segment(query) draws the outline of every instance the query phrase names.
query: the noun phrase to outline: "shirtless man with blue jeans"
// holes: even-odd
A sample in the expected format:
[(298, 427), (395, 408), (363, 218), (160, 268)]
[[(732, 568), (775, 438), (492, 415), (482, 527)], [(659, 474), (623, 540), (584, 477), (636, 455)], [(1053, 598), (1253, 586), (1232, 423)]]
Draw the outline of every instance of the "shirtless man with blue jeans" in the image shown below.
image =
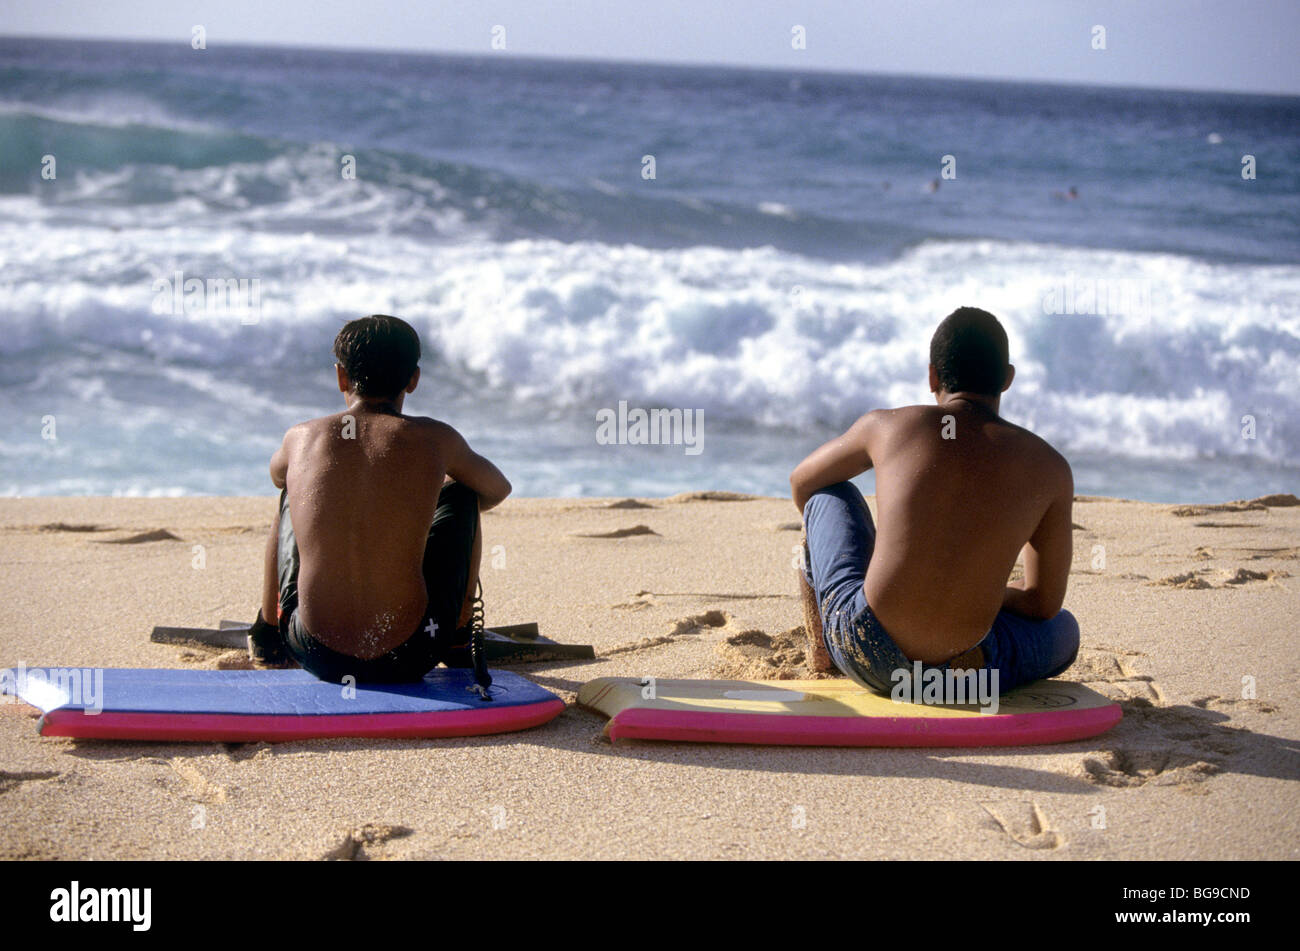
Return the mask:
[[(1062, 610), (1072, 556), (1073, 477), (1067, 461), (1040, 437), (999, 417), (1000, 396), (1014, 380), (1005, 332), (993, 314), (963, 306), (941, 322), (930, 344), (929, 386), (938, 404), (872, 411), (803, 460), (790, 476), (793, 500), (804, 516), (806, 559), (802, 585), (812, 668), (823, 672), (835, 668), (862, 685), (889, 693), (896, 669), (911, 669), (914, 661), (942, 669), (996, 671), (999, 691), (1063, 672), (1076, 659), (1080, 631), (1072, 614)], [(876, 473), (878, 526), (860, 492), (848, 480), (872, 468)], [(1008, 583), (1011, 570), (1023, 552), (1024, 580)]]

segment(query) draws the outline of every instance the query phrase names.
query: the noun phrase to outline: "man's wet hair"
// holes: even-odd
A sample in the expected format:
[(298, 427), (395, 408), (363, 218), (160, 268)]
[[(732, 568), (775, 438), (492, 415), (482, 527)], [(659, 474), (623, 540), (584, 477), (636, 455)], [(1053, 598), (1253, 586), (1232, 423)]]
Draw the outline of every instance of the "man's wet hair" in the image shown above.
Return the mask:
[(364, 397), (392, 399), (405, 390), (418, 364), (421, 352), (418, 334), (408, 323), (396, 317), (385, 315), (371, 315), (347, 322), (335, 339), (333, 350), (338, 362), (344, 369), (358, 394)]
[(1008, 338), (1003, 327), (991, 313), (975, 307), (960, 307), (944, 319), (935, 331), (930, 344), (930, 363), (935, 368), (940, 388), (949, 393), (967, 392), (985, 395), (998, 395), (1003, 391), (1009, 364)]

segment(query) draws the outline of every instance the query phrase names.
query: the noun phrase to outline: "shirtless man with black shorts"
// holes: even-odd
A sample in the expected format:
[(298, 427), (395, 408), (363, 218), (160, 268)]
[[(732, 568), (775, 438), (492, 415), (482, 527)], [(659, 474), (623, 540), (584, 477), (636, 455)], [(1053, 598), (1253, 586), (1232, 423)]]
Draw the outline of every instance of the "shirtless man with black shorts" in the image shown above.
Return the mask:
[(420, 343), (414, 328), (396, 317), (374, 315), (347, 323), (334, 341), (337, 381), (348, 407), (344, 412), (304, 422), (289, 429), (269, 465), (272, 482), (282, 490), (279, 509), (267, 546), (261, 611), (250, 633), (250, 652), (256, 661), (272, 664), (296, 663), (324, 680), (341, 681), (350, 674), (359, 682), (415, 682), (440, 662), (469, 667), (468, 647), (482, 549), (478, 515), (505, 500), (512, 487), (496, 466), (472, 450), (455, 428), (433, 419), (402, 414), (403, 400), (419, 384)]

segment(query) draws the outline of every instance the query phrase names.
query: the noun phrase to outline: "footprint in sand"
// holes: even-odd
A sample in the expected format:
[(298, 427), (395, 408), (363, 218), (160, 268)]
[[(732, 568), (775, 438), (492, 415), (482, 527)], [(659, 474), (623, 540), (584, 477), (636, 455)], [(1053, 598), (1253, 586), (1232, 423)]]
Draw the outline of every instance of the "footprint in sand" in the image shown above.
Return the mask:
[(273, 755), (274, 749), (273, 745), (264, 741), (253, 743), (224, 742), (220, 745), (229, 760), (237, 763), (249, 760), (260, 760), (265, 759)]
[(1240, 585), (1258, 581), (1270, 582), (1283, 578), (1287, 578), (1291, 576), (1289, 572), (1278, 570), (1258, 571), (1239, 567), (1233, 574), (1224, 581), (1224, 585)]
[[(1185, 590), (1201, 590), (1243, 585), (1254, 582), (1266, 582), (1275, 583), (1277, 580), (1290, 577), (1290, 573), (1283, 570), (1274, 570), (1260, 571), (1244, 568), (1239, 568), (1234, 571), (1228, 570), (1215, 573), (1220, 580), (1220, 584), (1215, 584), (1206, 576), (1211, 574), (1210, 569), (1202, 569), (1169, 576), (1155, 581), (1148, 582), (1148, 586), (1162, 586)], [(1213, 557), (1209, 555), (1201, 554), (1207, 549), (1197, 549), (1197, 557)]]
[(1148, 586), (1162, 586), (1185, 590), (1208, 589), (1214, 586), (1195, 571), (1191, 571), (1180, 574), (1174, 575), (1148, 582)]
[(1294, 560), (1300, 557), (1300, 547), (1277, 547), (1271, 548), (1249, 547), (1231, 548), (1227, 550), (1241, 553), (1245, 557), (1251, 560)]
[(643, 524), (639, 524), (628, 528), (623, 528), (601, 533), (574, 533), (574, 537), (605, 539), (616, 539), (641, 535), (653, 535), (657, 536), (660, 534)]
[(117, 530), (112, 527), (86, 523), (85, 524), (77, 523), (53, 522), (40, 525), (36, 527), (36, 532), (47, 533), (56, 533), (60, 532), (77, 533), (112, 531)]
[(1225, 698), (1214, 695), (1194, 699), (1191, 701), (1192, 705), (1201, 709), (1218, 710), (1230, 710), (1234, 712), (1238, 710), (1271, 714), (1277, 712), (1278, 708), (1270, 703), (1256, 699), (1239, 699)]
[(118, 539), (105, 539), (96, 541), (103, 544), (136, 544), (170, 540), (181, 541), (179, 537), (164, 529), (159, 529), (141, 533)]
[(383, 847), (391, 840), (408, 837), (414, 833), (413, 829), (401, 825), (367, 824), (359, 828), (351, 830), (342, 835), (338, 844), (321, 856), (321, 860), (346, 861), (365, 861), (383, 857)]
[(682, 493), (666, 498), (664, 502), (679, 503), (701, 501), (726, 502), (733, 502), (757, 500), (761, 498), (760, 496), (724, 491), (697, 491)]
[(1300, 498), (1292, 494), (1272, 494), (1249, 500), (1238, 500), (1220, 504), (1175, 506), (1169, 510), (1171, 514), (1177, 517), (1197, 516), (1217, 512), (1267, 511), (1268, 508), (1300, 506)]
[(723, 611), (714, 609), (675, 621), (668, 635), (674, 637), (700, 634), (710, 629), (724, 627), (730, 624), (732, 619), (730, 615)]
[(184, 787), (178, 794), (181, 798), (191, 802), (207, 804), (221, 804), (227, 801), (227, 788), (209, 780), (199, 770), (186, 760), (177, 757), (170, 760), (168, 764), (177, 776), (182, 780)]
[(656, 606), (658, 602), (653, 593), (648, 591), (639, 591), (633, 596), (632, 600), (611, 605), (612, 609), (619, 610), (642, 611)]
[(1204, 515), (1219, 512), (1267, 511), (1267, 506), (1256, 501), (1240, 501), (1219, 504), (1203, 505), (1186, 505), (1174, 507), (1168, 511), (1176, 517), (1184, 517)]
[(1064, 837), (1051, 827), (1046, 815), (1036, 802), (1004, 801), (980, 802), (981, 807), (992, 817), (997, 827), (1018, 845), (1032, 850), (1057, 849), (1066, 843)]
[(9, 792), (28, 782), (56, 779), (63, 774), (57, 771), (0, 771), (0, 794)]
[(729, 636), (716, 648), (722, 659), (714, 669), (714, 675), (720, 679), (762, 680), (821, 679), (806, 668), (806, 638), (803, 626), (798, 626), (772, 636), (761, 630), (745, 630)]
[[(1084, 778), (1100, 785), (1122, 788), (1146, 785), (1175, 786), (1190, 791), (1210, 777), (1223, 772), (1222, 758), (1239, 753), (1246, 738), (1234, 729), (1220, 726), (1228, 717), (1200, 706), (1164, 707), (1137, 699), (1124, 704), (1124, 718), (1116, 747), (1087, 754), (1080, 764)], [(1214, 698), (1203, 698), (1207, 707)]]
[(1119, 748), (1088, 757), (1083, 762), (1083, 769), (1090, 780), (1099, 784), (1114, 787), (1133, 787), (1147, 784), (1185, 786), (1200, 782), (1222, 771), (1220, 766), (1192, 754), (1160, 749), (1133, 749)]
[(617, 644), (606, 651), (598, 651), (596, 657), (606, 657), (621, 653), (631, 653), (650, 650), (651, 647), (661, 647), (680, 638), (691, 637), (716, 628), (724, 628), (731, 623), (733, 617), (724, 611), (707, 611), (701, 615), (680, 618), (672, 623), (666, 634), (661, 634), (657, 637), (643, 638), (623, 644)]
[(597, 653), (598, 658), (625, 653), (638, 652), (671, 643), (680, 638), (699, 635), (713, 629), (727, 627), (731, 622), (731, 616), (721, 610), (712, 610), (677, 620), (664, 635), (644, 638), (634, 642), (625, 643)]
[[(1135, 672), (1119, 653), (1111, 649), (1093, 648), (1081, 648), (1074, 663), (1065, 674), (1068, 679), (1086, 684), (1111, 699), (1120, 701), (1140, 699), (1150, 702), (1162, 702), (1162, 693), (1152, 677)], [(1127, 656), (1145, 656), (1127, 652)]]

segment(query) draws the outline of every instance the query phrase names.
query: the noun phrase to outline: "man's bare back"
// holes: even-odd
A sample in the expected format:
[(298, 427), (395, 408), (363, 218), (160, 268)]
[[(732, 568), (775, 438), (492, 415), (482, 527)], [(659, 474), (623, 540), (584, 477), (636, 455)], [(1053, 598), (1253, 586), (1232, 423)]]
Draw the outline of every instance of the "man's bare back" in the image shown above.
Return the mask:
[(453, 430), (433, 420), (360, 409), (312, 420), (291, 428), (282, 448), (290, 511), (299, 550), (298, 591), (303, 622), (317, 639), (335, 650), (362, 658), (376, 657), (409, 638), (425, 611), (427, 597), (421, 567), (426, 540), (444, 476)]
[[(1050, 548), (1049, 557), (1068, 572), (1071, 551), (1070, 518), (1072, 483), (1067, 462), (1040, 437), (1005, 421), (979, 403), (954, 398), (941, 406), (914, 406), (868, 414), (862, 425), (863, 448), (876, 471), (877, 539), (864, 584), (868, 604), (910, 657), (940, 663), (980, 641), (1004, 603), (1008, 578), (1021, 550), (1030, 541), (1025, 557), (1038, 559), (1037, 546)], [(1038, 614), (1047, 618), (1059, 610), (1065, 584), (1059, 584), (1059, 595), (1048, 591)], [(1036, 579), (1043, 577), (1041, 564), (1033, 571)]]
[(496, 506), (511, 493), (510, 483), (495, 465), (471, 449), (455, 428), (430, 418), (403, 415), (404, 400), (418, 387), (420, 347), (417, 331), (400, 318), (374, 314), (346, 323), (334, 341), (336, 380), (348, 409), (290, 427), (269, 465), (273, 484), (284, 490), (267, 544), (261, 609), (249, 633), (249, 652), (255, 663), (297, 663), (323, 679), (355, 678), (391, 682), (418, 680), (436, 664), (470, 662), (478, 689), (490, 687), (474, 605), (482, 547), (480, 513)]
[(369, 404), (359, 399), (347, 412), (308, 421), (290, 429), (271, 464), (273, 482), (287, 488), (290, 513), (299, 551), (298, 597), (302, 621), (315, 638), (336, 651), (363, 659), (377, 657), (409, 638), (426, 610), (427, 594), (422, 569), (425, 545), (443, 481), (449, 476), (479, 492), (481, 509), (491, 508), (509, 493), (509, 484), (493, 465), (473, 451), (452, 427), (429, 418), (404, 416), (389, 403)]

